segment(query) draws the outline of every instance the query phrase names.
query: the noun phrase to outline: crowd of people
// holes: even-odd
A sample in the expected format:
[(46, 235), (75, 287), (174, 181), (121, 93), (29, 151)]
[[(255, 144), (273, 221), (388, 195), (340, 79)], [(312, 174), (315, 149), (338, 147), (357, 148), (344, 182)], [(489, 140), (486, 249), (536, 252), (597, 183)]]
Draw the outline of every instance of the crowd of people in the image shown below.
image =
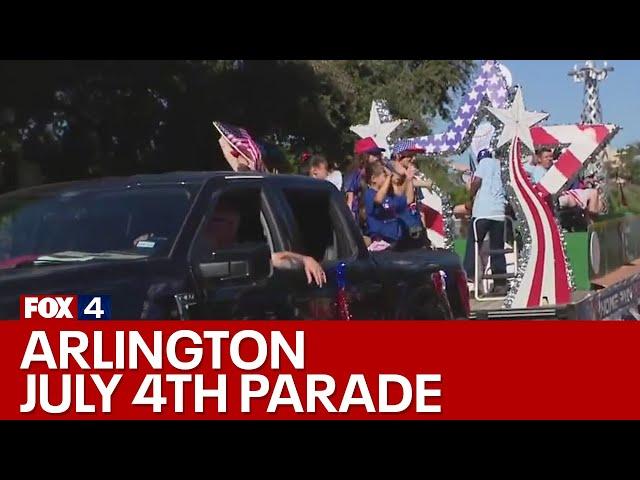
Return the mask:
[(399, 148), (393, 151), (390, 160), (383, 157), (385, 150), (377, 145), (373, 138), (367, 137), (357, 141), (354, 150), (354, 159), (346, 174), (343, 182), (341, 172), (324, 157), (320, 155), (312, 155), (302, 159), (301, 173), (322, 180), (328, 180), (344, 193), (345, 200), (362, 231), (367, 247), (374, 252), (388, 249), (399, 250), (428, 247), (429, 243), (424, 216), (421, 207), (421, 199), (420, 188), (430, 184), (419, 176), (416, 164), (416, 155), (423, 152), (419, 149)]
[[(384, 157), (385, 149), (378, 146), (372, 137), (357, 140), (354, 147), (354, 158), (344, 175), (333, 162), (318, 154), (306, 154), (302, 156), (299, 173), (324, 181), (328, 181), (344, 194), (345, 200), (362, 231), (366, 245), (371, 251), (394, 250), (400, 251), (431, 246), (427, 233), (427, 208), (422, 202), (421, 188), (431, 188), (431, 182), (417, 169), (415, 156), (425, 151), (400, 142), (394, 147), (389, 159)], [(493, 294), (504, 295), (507, 289), (506, 275), (505, 242), (510, 229), (505, 227), (505, 221), (514, 215), (507, 202), (499, 162), (489, 149), (481, 149), (476, 158), (477, 168), (467, 184), (469, 201), (454, 208), (454, 215), (469, 218), (468, 239), (463, 264), (469, 280), (475, 279), (475, 244), (482, 244), (489, 235), (492, 274), (497, 275), (493, 283)], [(577, 180), (557, 198), (560, 208), (581, 208), (590, 219), (601, 213), (602, 207), (597, 188), (586, 180)], [(246, 142), (253, 140), (226, 136), (222, 131), (221, 147), (233, 170), (266, 170), (257, 148), (247, 148)], [(532, 184), (538, 183), (561, 153), (542, 146), (523, 166)]]

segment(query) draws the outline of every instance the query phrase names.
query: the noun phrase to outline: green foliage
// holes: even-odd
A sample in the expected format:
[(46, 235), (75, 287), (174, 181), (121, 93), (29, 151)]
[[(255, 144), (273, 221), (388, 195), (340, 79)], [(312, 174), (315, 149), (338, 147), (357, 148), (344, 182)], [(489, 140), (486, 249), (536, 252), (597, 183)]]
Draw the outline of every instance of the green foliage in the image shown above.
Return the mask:
[(611, 193), (610, 198), (611, 206), (610, 213), (614, 216), (620, 216), (628, 213), (635, 214), (640, 214), (640, 186), (632, 183), (626, 183), (623, 187), (624, 195), (628, 206), (621, 205), (619, 189), (615, 182), (610, 182), (609, 188)]
[[(640, 142), (635, 142), (618, 151), (621, 167), (617, 173), (623, 178), (635, 184), (640, 184)], [(614, 177), (616, 173), (615, 171), (610, 171), (608, 176)]]
[[(610, 168), (608, 173), (610, 181), (609, 185), (610, 197), (610, 216), (618, 216), (628, 214), (640, 214), (640, 142), (635, 142), (627, 146), (619, 151), (619, 168), (614, 169)], [(618, 176), (625, 181), (622, 188), (627, 205), (622, 205), (619, 185), (615, 182)]]
[(273, 145), (267, 163), (281, 171), (290, 170), (303, 150), (322, 151), (335, 161), (341, 161), (351, 150), (355, 138), (348, 126), (367, 121), (372, 99), (387, 98), (392, 114), (413, 121), (413, 133), (428, 134), (429, 119), (438, 114), (447, 119), (457, 94), (467, 84), (473, 69), (472, 61), (395, 60), (291, 61), (168, 61), (0, 61), (0, 190), (18, 187), (18, 165), (22, 160), (38, 166), (48, 182), (104, 175), (118, 175), (186, 169), (226, 169), (211, 122), (219, 120), (244, 126), (260, 139)]
[(456, 205), (461, 204), (468, 200), (469, 193), (458, 178), (461, 175), (451, 172), (447, 165), (446, 160), (436, 157), (421, 157), (419, 160), (419, 167), (422, 172), (434, 181), (437, 186), (451, 196), (452, 205)]

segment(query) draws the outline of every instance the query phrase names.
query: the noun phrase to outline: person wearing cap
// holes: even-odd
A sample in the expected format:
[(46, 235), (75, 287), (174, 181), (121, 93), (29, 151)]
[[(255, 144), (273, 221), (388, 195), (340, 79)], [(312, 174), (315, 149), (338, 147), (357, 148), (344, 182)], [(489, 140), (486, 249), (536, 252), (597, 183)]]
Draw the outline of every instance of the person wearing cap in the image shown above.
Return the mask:
[(430, 246), (426, 230), (426, 223), (422, 213), (423, 199), (421, 188), (431, 188), (432, 182), (416, 169), (416, 155), (426, 150), (413, 146), (399, 145), (394, 149), (394, 159), (389, 163), (389, 168), (394, 172), (392, 181), (394, 192), (398, 195), (407, 195), (408, 207), (400, 216), (406, 235), (406, 244), (408, 248)]
[[(425, 149), (405, 142), (400, 141), (393, 149), (393, 157), (394, 171), (401, 175), (403, 174), (410, 165), (416, 166), (416, 155), (425, 153)], [(434, 183), (421, 172), (417, 170), (413, 180), (414, 186), (418, 188), (431, 188)]]
[(362, 225), (363, 221), (360, 214), (360, 201), (363, 194), (367, 187), (366, 182), (364, 182), (364, 170), (367, 164), (382, 160), (382, 154), (385, 150), (377, 145), (372, 137), (367, 137), (356, 141), (354, 149), (355, 156), (351, 171), (344, 183), (347, 202), (356, 220)]
[[(471, 221), (469, 229), (464, 262), (464, 267), (468, 277), (471, 281), (475, 276), (475, 243), (482, 244), (487, 234), (489, 235), (490, 245), (490, 250), (504, 250), (505, 240), (504, 216), (505, 212), (506, 198), (502, 181), (500, 162), (494, 158), (489, 149), (483, 149), (477, 154), (478, 166), (471, 182), (470, 191), (473, 204)], [(491, 254), (491, 266), (493, 274), (506, 274), (506, 260), (504, 254)], [(505, 279), (495, 279), (494, 284), (494, 293), (506, 294), (507, 287)], [(477, 238), (476, 239), (473, 226), (476, 219)], [(503, 217), (501, 218), (489, 218), (487, 217)]]

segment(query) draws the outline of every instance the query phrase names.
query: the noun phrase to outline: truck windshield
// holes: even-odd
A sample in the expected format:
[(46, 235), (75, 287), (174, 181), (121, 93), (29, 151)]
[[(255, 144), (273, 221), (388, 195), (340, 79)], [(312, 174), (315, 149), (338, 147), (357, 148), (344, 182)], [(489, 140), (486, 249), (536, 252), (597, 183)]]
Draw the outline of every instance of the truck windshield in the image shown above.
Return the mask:
[(0, 271), (21, 266), (57, 265), (82, 262), (117, 260), (132, 260), (154, 256), (166, 256), (171, 249), (195, 195), (194, 187), (184, 185), (162, 186), (125, 187), (78, 192), (60, 191), (41, 193), (10, 194), (0, 197)]

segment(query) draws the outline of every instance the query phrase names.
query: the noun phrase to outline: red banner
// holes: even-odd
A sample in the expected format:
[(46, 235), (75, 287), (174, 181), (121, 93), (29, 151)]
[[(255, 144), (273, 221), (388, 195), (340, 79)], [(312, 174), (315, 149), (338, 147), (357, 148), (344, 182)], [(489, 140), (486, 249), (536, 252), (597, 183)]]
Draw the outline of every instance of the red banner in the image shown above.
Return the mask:
[(637, 382), (640, 323), (549, 322), (93, 322), (51, 320), (0, 323), (0, 379), (3, 389), (0, 399), (0, 419), (10, 419), (498, 419), (640, 419), (640, 388)]

